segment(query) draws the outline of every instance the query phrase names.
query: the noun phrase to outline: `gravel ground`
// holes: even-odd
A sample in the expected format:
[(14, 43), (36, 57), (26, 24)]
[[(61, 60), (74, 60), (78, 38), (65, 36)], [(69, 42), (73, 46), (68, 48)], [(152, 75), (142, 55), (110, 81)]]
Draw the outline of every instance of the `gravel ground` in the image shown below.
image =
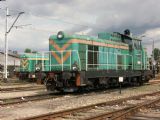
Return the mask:
[[(9, 98), (22, 97), (34, 95), (47, 93), (46, 89), (44, 85), (38, 85), (35, 83), (27, 83), (27, 84), (11, 85), (5, 86), (7, 85), (3, 86), (0, 86), (0, 88), (2, 91), (0, 91), (0, 99), (5, 99)], [(3, 88), (4, 90), (5, 91), (5, 89), (15, 88), (15, 89), (19, 87), (24, 87), (25, 89), (28, 88), (28, 89), (27, 91), (23, 90), (25, 91), (21, 90), (23, 91), (16, 91), (14, 92), (15, 91), (9, 92), (10, 91), (5, 92), (3, 92)], [(27, 87), (34, 88), (43, 88), (41, 89), (33, 90), (29, 90), (29, 88)]]
[(5, 86), (7, 85), (3, 86), (0, 86), (0, 89), (12, 88), (23, 87), (36, 87), (45, 86), (43, 85), (38, 85), (35, 83), (26, 83), (26, 84), (12, 85)]
[(15, 85), (23, 84), (27, 84), (32, 83), (27, 80), (19, 80), (19, 78), (8, 78), (8, 81), (6, 83), (4, 80), (0, 79), (0, 85), (2, 86)]
[(47, 113), (51, 112), (55, 112), (61, 110), (78, 107), (100, 102), (109, 101), (121, 98), (137, 95), (151, 92), (160, 91), (160, 84), (155, 84), (157, 85), (147, 85), (136, 88), (128, 88), (124, 90), (122, 90), (122, 94), (119, 94), (119, 91), (110, 93), (96, 94), (89, 95), (85, 96), (73, 96), (67, 95), (63, 97), (59, 98), (34, 102), (30, 102), (12, 106), (4, 107), (0, 107), (0, 120), (11, 120), (21, 118), (38, 115)]
[(8, 92), (6, 93), (0, 92), (0, 99), (4, 99), (13, 98), (19, 97), (32, 96), (36, 95), (45, 94), (49, 92), (45, 89), (40, 90), (42, 89), (39, 90), (35, 90), (27, 91), (13, 92)]
[[(0, 99), (5, 99), (9, 98), (22, 97), (34, 95), (47, 93), (46, 89), (44, 85), (38, 85), (35, 83), (26, 83), (22, 84), (14, 84), (6, 86), (7, 85), (0, 85), (0, 88), (2, 91), (0, 91)], [(10, 91), (5, 92), (3, 92), (3, 88), (4, 90), (5, 91), (5, 89), (15, 88), (15, 89), (19, 87), (24, 87), (25, 89), (28, 88), (28, 89), (28, 91), (22, 91), (24, 90), (17, 91), (13, 92), (15, 91), (9, 92)], [(29, 90), (31, 88), (43, 88), (41, 89), (33, 90)], [(29, 88), (27, 87), (31, 87)]]

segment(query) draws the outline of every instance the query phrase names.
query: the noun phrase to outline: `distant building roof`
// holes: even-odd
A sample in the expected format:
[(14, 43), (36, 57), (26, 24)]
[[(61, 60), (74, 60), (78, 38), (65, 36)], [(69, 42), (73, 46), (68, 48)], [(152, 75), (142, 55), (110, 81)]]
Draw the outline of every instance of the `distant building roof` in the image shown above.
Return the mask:
[[(13, 66), (11, 65), (20, 66), (20, 59), (18, 54), (10, 53), (9, 51), (8, 58), (8, 65)], [(3, 65), (4, 65), (4, 52), (0, 51), (0, 64)]]
[[(10, 51), (8, 51), (8, 56), (10, 56), (14, 57), (19, 58), (19, 55), (14, 53)], [(4, 52), (2, 51), (0, 51), (0, 54), (4, 54)]]

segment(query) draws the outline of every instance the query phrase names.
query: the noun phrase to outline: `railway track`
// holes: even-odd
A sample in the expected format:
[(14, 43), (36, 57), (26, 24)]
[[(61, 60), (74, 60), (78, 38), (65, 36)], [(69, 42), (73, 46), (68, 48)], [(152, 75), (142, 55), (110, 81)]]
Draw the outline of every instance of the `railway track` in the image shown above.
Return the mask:
[[(159, 94), (160, 96), (160, 91), (158, 92), (148, 94), (140, 95), (127, 98), (124, 98), (112, 101), (100, 103), (90, 105), (72, 109), (65, 110), (57, 112), (50, 113), (42, 115), (20, 119), (18, 120), (56, 120), (54, 119), (60, 120), (58, 119), (77, 120), (81, 119), (84, 120), (88, 120), (95, 119), (93, 120), (110, 119), (115, 119), (119, 120), (124, 117), (126, 113), (127, 114), (128, 111), (134, 109), (139, 109), (143, 107), (142, 105), (146, 105), (150, 104), (160, 101)], [(137, 107), (137, 106), (141, 106), (138, 108)], [(147, 104), (146, 103), (147, 101)]]
[(160, 84), (160, 80), (150, 80), (148, 84)]
[[(9, 98), (3, 99), (5, 98), (1, 99), (0, 100), (0, 106), (6, 107), (4, 106), (6, 106), (19, 104), (24, 103), (31, 101), (33, 102), (34, 100), (35, 102), (38, 101), (50, 99), (64, 97), (66, 95), (70, 95), (71, 97), (67, 99), (77, 98), (79, 97), (92, 96), (94, 94), (103, 94), (115, 92), (119, 92), (119, 89), (115, 88), (116, 89), (108, 89), (104, 91), (102, 90), (104, 89), (100, 90), (99, 89), (94, 91), (95, 92), (90, 91), (92, 92), (87, 91), (89, 92), (86, 91), (81, 93), (71, 93), (73, 94), (65, 93), (56, 93), (56, 92), (54, 93), (50, 92), (52, 93), (47, 93), (38, 95), (34, 95), (21, 97)], [(130, 87), (132, 88), (127, 88), (129, 89), (134, 89), (137, 87)], [(126, 89), (126, 88), (122, 88), (122, 90)]]
[(73, 93), (71, 94), (67, 93), (69, 94), (65, 93), (51, 93), (36, 95), (21, 97), (10, 98), (4, 99), (0, 99), (0, 106), (6, 107), (4, 106), (6, 106), (19, 104), (24, 103), (31, 101), (33, 102), (34, 101), (38, 101), (50, 99), (64, 97), (65, 95), (69, 95), (72, 97), (67, 99), (70, 99), (75, 98), (83, 96), (90, 96), (94, 94), (98, 94), (97, 93), (100, 94), (109, 93), (119, 91), (116, 89), (111, 89), (106, 91), (101, 91), (99, 90), (95, 91), (95, 93), (93, 92), (87, 92), (83, 94), (84, 93)]
[[(145, 116), (145, 120), (149, 120), (152, 118), (155, 120), (155, 117), (153, 115), (147, 116), (145, 115), (147, 114), (143, 114), (143, 117), (141, 112), (141, 114), (138, 113), (141, 111), (149, 108), (149, 107), (153, 109), (156, 107), (159, 107), (160, 110), (160, 106), (156, 106), (157, 103), (160, 103), (160, 97), (156, 97), (158, 98), (152, 99), (148, 101), (148, 99), (145, 100), (141, 103), (140, 103), (130, 106), (117, 110), (113, 111), (114, 112), (109, 112), (103, 113), (99, 115), (89, 117), (86, 119), (83, 120), (103, 120), (107, 119), (112, 120), (139, 120), (141, 116), (141, 119), (144, 119)], [(158, 120), (160, 119), (160, 115), (156, 117), (157, 119)], [(160, 114), (160, 111), (159, 112)], [(148, 116), (148, 119), (147, 118)]]
[(23, 103), (31, 101), (38, 101), (42, 100), (51, 99), (59, 97), (62, 97), (62, 95), (58, 94), (60, 95), (56, 95), (51, 93), (47, 93), (47, 94), (34, 95), (30, 96), (20, 97), (10, 98), (4, 99), (0, 99), (0, 106), (3, 107), (7, 106), (12, 105)]
[[(138, 105), (135, 105), (127, 110), (121, 110), (122, 113), (119, 115), (112, 118), (112, 120), (126, 120), (124, 119), (131, 120), (139, 119), (152, 120), (160, 120), (160, 107), (159, 104), (160, 106), (159, 102), (160, 104), (160, 97), (157, 98), (150, 101), (148, 101)], [(144, 111), (147, 110), (147, 112), (142, 112), (140, 111)], [(159, 115), (155, 116), (157, 114), (159, 114)], [(158, 109), (158, 113), (157, 111)], [(152, 114), (151, 112), (152, 110)]]
[(139, 119), (143, 120), (141, 119), (148, 120), (160, 120), (160, 103), (158, 102), (159, 103), (154, 103), (154, 106), (151, 106), (147, 107), (144, 109), (139, 110), (139, 112), (137, 109), (138, 112), (135, 111), (136, 113), (132, 115), (126, 117), (127, 120), (132, 120)]
[(45, 89), (45, 87), (43, 86), (28, 86), (26, 87), (18, 87), (4, 88), (0, 88), (0, 92), (2, 93), (6, 92), (4, 93), (9, 92), (16, 92), (25, 91), (38, 90)]

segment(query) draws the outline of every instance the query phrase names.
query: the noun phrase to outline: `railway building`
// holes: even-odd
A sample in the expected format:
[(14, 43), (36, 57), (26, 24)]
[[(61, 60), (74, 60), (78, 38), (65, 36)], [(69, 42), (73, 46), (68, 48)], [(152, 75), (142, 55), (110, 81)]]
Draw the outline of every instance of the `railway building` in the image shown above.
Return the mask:
[[(7, 62), (8, 68), (9, 74), (8, 74), (10, 77), (13, 76), (14, 72), (20, 65), (20, 60), (19, 55), (10, 51), (9, 50), (8, 59), (8, 64)], [(0, 70), (1, 78), (2, 78), (4, 63), (4, 52), (2, 51), (0, 51)]]

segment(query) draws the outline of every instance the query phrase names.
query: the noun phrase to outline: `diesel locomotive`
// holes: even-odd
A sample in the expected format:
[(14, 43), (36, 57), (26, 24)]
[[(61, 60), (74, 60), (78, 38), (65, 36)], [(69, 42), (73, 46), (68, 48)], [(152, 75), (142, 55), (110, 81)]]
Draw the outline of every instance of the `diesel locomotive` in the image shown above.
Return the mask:
[[(41, 66), (42, 68), (42, 64), (48, 64), (49, 60), (49, 57), (45, 55), (46, 56), (42, 56), (42, 54), (40, 53), (23, 53), (25, 54), (21, 54), (20, 57), (20, 62), (19, 75), (19, 79), (23, 80), (28, 79), (34, 80), (38, 78), (37, 77), (36, 72), (42, 69)], [(49, 69), (45, 68), (46, 71)]]
[(47, 89), (52, 91), (56, 90), (61, 91), (72, 91), (84, 89), (86, 88), (89, 89), (105, 87), (106, 88), (110, 86), (115, 86), (119, 85), (119, 77), (123, 78), (123, 84), (137, 85), (141, 85), (149, 80), (152, 76), (152, 72), (149, 68), (149, 63), (146, 50), (142, 44), (142, 41), (137, 37), (132, 36), (127, 28), (123, 34), (117, 32), (111, 33), (104, 32), (98, 33), (97, 37), (82, 35), (70, 35), (65, 33), (61, 31), (56, 35), (51, 35), (49, 39), (49, 51), (43, 52), (41, 56), (46, 56), (47, 59), (41, 61), (40, 68), (41, 68), (40, 72), (45, 73), (44, 79), (45, 83)]
[(61, 31), (56, 35), (51, 35), (49, 39), (49, 63), (48, 68), (49, 66), (49, 72), (47, 72), (46, 82), (46, 86), (48, 90), (57, 90), (61, 91), (70, 90), (77, 90), (83, 88), (107, 87), (110, 86), (115, 85), (115, 86), (119, 84), (119, 76), (123, 77), (123, 84), (138, 84), (140, 85), (149, 80), (152, 76), (152, 72), (149, 68), (149, 63), (147, 53), (142, 44), (141, 40), (136, 37), (131, 36), (130, 31), (125, 29), (124, 34), (121, 34), (116, 32), (112, 33), (98, 33), (98, 37), (94, 37), (79, 35), (68, 35)]

